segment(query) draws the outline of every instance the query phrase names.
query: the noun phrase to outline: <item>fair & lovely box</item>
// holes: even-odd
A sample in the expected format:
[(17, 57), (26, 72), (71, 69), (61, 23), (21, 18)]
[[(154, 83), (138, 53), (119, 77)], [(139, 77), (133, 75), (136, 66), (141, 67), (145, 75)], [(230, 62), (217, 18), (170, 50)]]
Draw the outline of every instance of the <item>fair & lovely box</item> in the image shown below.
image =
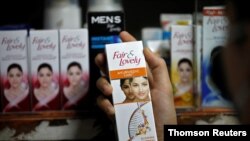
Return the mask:
[(58, 30), (31, 30), (30, 33), (30, 37), (29, 41), (30, 47), (31, 71), (32, 91), (32, 110), (35, 111), (58, 110), (61, 108), (61, 100), (59, 92), (59, 61)]
[(221, 58), (223, 49), (226, 44), (228, 32), (228, 20), (226, 16), (225, 15), (225, 7), (221, 6), (207, 6), (203, 8), (203, 38), (202, 43), (203, 47), (202, 52), (202, 63), (201, 61), (202, 69), (202, 103), (202, 107), (225, 108), (232, 108), (232, 103), (223, 97), (223, 94), (219, 89), (214, 82), (211, 77), (211, 70), (212, 66), (218, 67), (218, 68), (222, 66), (216, 66), (216, 64), (219, 64), (219, 58)]
[(110, 82), (113, 88), (113, 100), (115, 111), (116, 121), (116, 125), (118, 133), (118, 137), (119, 141), (135, 140), (148, 140), (157, 141), (157, 137), (154, 118), (153, 112), (150, 92), (148, 78), (147, 79), (146, 62), (143, 53), (143, 48), (142, 41), (136, 41), (132, 42), (121, 43), (111, 44), (106, 44), (106, 53), (108, 65)]
[(86, 29), (66, 29), (62, 30), (59, 30), (60, 42), (60, 82), (62, 90), (62, 109), (65, 110), (82, 110), (84, 103), (84, 99), (88, 92), (89, 88), (89, 59), (88, 36), (88, 30)]
[(180, 25), (172, 25), (171, 30), (172, 34), (171, 35), (171, 80), (173, 85), (174, 95), (174, 100), (176, 108), (193, 108), (194, 106), (194, 96), (193, 83), (194, 79), (193, 75), (195, 68), (194, 70), (193, 55), (193, 28), (192, 26)]
[(31, 102), (30, 95), (30, 87), (28, 79), (28, 68), (27, 45), (27, 30), (19, 30), (17, 31), (0, 31), (0, 51), (1, 81), (0, 79), (2, 98), (2, 104), (3, 112), (25, 112), (30, 111)]

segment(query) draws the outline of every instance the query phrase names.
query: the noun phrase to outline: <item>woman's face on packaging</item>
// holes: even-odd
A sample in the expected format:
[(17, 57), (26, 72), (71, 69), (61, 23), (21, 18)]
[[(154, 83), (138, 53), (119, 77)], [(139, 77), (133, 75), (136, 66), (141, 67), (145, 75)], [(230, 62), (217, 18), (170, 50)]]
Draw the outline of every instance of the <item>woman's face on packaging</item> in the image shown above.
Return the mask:
[(82, 71), (78, 68), (80, 67), (74, 66), (70, 67), (70, 68), (67, 73), (68, 78), (70, 85), (75, 86), (79, 85), (81, 81)]
[(135, 96), (134, 95), (131, 91), (130, 86), (131, 88), (130, 84), (129, 79), (126, 79), (122, 85), (121, 88), (124, 93), (128, 99), (132, 99), (130, 100), (134, 99)]
[(17, 88), (21, 85), (22, 79), (22, 72), (17, 68), (14, 68), (10, 69), (10, 70), (7, 75), (9, 76), (7, 76), (10, 84), (12, 88)]
[(41, 68), (39, 72), (38, 73), (38, 79), (40, 83), (41, 87), (46, 88), (50, 87), (52, 82), (52, 75), (53, 75), (50, 69), (46, 67), (45, 68)]
[(136, 98), (140, 100), (144, 100), (148, 98), (149, 90), (149, 86), (147, 78), (141, 77), (135, 77), (131, 82), (131, 92), (134, 94)]
[(191, 81), (192, 75), (192, 69), (188, 63), (184, 62), (180, 64), (178, 68), (179, 75), (181, 83), (182, 82), (183, 82), (187, 83)]

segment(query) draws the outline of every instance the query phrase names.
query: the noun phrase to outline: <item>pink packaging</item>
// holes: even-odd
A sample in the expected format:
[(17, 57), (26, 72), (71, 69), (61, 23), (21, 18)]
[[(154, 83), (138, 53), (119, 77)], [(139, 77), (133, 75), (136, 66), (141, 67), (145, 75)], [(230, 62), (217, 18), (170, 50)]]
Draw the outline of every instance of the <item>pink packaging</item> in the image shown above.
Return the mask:
[(58, 34), (58, 30), (38, 30), (36, 31), (30, 31), (30, 41), (29, 39), (30, 46), (31, 68), (32, 91), (32, 110), (35, 111), (58, 110), (61, 108), (61, 103), (59, 91), (59, 57)]
[(1, 75), (1, 81), (2, 111), (5, 112), (23, 112), (30, 111), (31, 102), (30, 95), (30, 88), (28, 80), (28, 70), (27, 43), (27, 31), (25, 30), (21, 30), (17, 31), (1, 31), (0, 34), (0, 53), (1, 59), (0, 57)]
[(73, 29), (71, 30), (61, 30), (59, 31), (60, 35), (60, 70), (61, 74), (60, 79), (61, 77), (60, 82), (62, 90), (62, 109), (65, 110), (82, 110), (84, 107), (85, 101), (84, 103), (85, 98), (88, 93), (89, 83), (89, 60), (88, 37), (88, 33), (87, 29)]

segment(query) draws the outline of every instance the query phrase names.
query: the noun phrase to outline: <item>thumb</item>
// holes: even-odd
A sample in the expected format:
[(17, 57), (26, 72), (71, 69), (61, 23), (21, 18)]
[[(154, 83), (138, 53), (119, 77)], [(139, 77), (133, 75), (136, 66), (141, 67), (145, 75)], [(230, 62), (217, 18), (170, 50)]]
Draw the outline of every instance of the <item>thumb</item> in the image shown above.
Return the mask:
[(148, 48), (144, 48), (144, 50), (143, 50), (145, 58), (148, 64), (150, 70), (152, 74), (154, 83), (154, 87), (160, 88), (161, 89), (168, 88), (168, 90), (170, 90), (172, 89), (170, 80), (168, 72), (167, 66), (164, 60), (155, 54)]

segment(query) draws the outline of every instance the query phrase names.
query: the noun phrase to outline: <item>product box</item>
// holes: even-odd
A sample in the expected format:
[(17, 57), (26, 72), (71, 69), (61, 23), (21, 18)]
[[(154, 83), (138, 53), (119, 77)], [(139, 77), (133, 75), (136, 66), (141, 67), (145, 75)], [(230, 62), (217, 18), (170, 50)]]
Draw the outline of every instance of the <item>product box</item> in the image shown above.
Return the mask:
[(169, 69), (171, 65), (171, 30), (171, 26), (174, 25), (192, 25), (193, 21), (192, 20), (192, 15), (190, 14), (186, 14), (168, 13), (161, 13), (160, 16), (160, 23), (162, 27), (163, 33), (163, 39), (161, 43), (161, 53), (163, 58), (166, 62), (168, 66)]
[(111, 11), (109, 12), (88, 12), (87, 19), (88, 23), (89, 35), (89, 42), (90, 62), (90, 77), (91, 75), (90, 82), (90, 93), (92, 94), (96, 94), (98, 89), (96, 87), (96, 82), (98, 78), (102, 75), (102, 73), (95, 63), (95, 58), (98, 53), (104, 52), (105, 44), (116, 43), (121, 42), (121, 40), (119, 36), (120, 32), (124, 30), (124, 23), (125, 25), (124, 18), (124, 13), (120, 11)]
[(62, 109), (65, 110), (80, 110), (82, 109), (84, 104), (84, 100), (88, 92), (89, 84), (89, 59), (88, 36), (88, 30), (86, 29), (76, 29), (68, 30), (64, 29), (66, 30), (59, 30), (60, 42), (60, 82), (62, 90)]
[(32, 111), (58, 110), (61, 108), (61, 100), (59, 92), (59, 52), (58, 39), (59, 39), (57, 30), (34, 30), (30, 32), (30, 37), (29, 41), (30, 47), (31, 72), (32, 88)]
[(137, 41), (133, 42), (122, 43), (112, 44), (106, 44), (106, 53), (108, 65), (109, 72), (110, 82), (113, 88), (113, 101), (115, 110), (116, 120), (116, 125), (118, 133), (118, 137), (119, 141), (136, 140), (148, 140), (157, 141), (157, 137), (156, 133), (155, 124), (152, 106), (149, 84), (147, 76), (146, 64), (145, 59), (143, 53), (143, 48), (142, 41)]
[[(228, 24), (228, 19), (224, 16), (225, 9), (226, 8), (222, 7), (216, 6), (218, 7), (204, 7), (203, 10), (203, 46), (202, 57), (203, 55), (202, 64), (202, 106), (205, 107), (231, 107), (231, 103), (225, 99), (223, 98), (222, 94), (218, 88), (218, 86), (214, 83), (215, 81), (211, 79), (211, 66), (217, 67), (217, 68), (221, 67), (221, 69), (217, 70), (216, 73), (219, 73), (222, 69), (220, 62), (221, 62), (220, 58), (222, 57), (222, 50), (227, 40)], [(226, 83), (222, 83), (223, 79), (220, 79), (220, 84), (224, 84)], [(222, 73), (217, 76), (221, 76), (225, 73), (221, 72)]]
[(193, 83), (194, 79), (193, 74), (194, 70), (193, 66), (193, 27), (191, 26), (187, 26), (173, 25), (171, 28), (171, 33), (172, 31), (171, 38), (171, 78), (173, 86), (174, 92), (174, 100), (176, 108), (190, 108), (194, 107), (194, 96)]
[(1, 81), (2, 107), (2, 112), (25, 112), (30, 111), (31, 106), (30, 89), (30, 85), (28, 79), (28, 68), (27, 45), (27, 30), (19, 30), (17, 31), (0, 31), (0, 51)]
[(166, 31), (170, 32), (172, 24), (173, 25), (192, 25), (192, 22), (193, 18), (191, 14), (184, 14), (168, 13), (161, 13), (160, 16), (160, 20), (163, 30)]

